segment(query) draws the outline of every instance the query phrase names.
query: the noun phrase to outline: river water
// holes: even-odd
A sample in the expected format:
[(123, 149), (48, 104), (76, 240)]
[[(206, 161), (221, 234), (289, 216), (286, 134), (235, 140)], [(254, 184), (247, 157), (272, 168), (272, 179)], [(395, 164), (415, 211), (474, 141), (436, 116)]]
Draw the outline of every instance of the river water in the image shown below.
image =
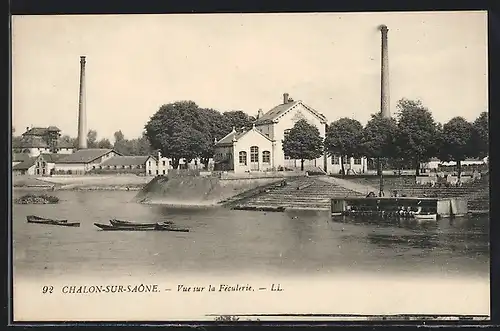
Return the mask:
[[(284, 213), (237, 211), (220, 208), (204, 208), (182, 209), (156, 205), (145, 205), (131, 202), (136, 192), (118, 191), (51, 191), (62, 200), (58, 205), (13, 205), (13, 260), (15, 277), (27, 278), (78, 275), (157, 275), (178, 273), (202, 275), (243, 273), (265, 275), (298, 275), (370, 274), (374, 276), (388, 274), (414, 277), (418, 275), (457, 276), (489, 279), (489, 218), (458, 218), (452, 221), (445, 219), (432, 223), (417, 223), (410, 221), (383, 224), (330, 219), (328, 212), (292, 211)], [(104, 232), (93, 226), (94, 222), (107, 223), (112, 218), (139, 221), (173, 220), (178, 226), (191, 229), (189, 233), (164, 232)], [(30, 214), (81, 222), (81, 228), (70, 228), (26, 223), (26, 216)], [(27, 192), (14, 191), (14, 197)]]

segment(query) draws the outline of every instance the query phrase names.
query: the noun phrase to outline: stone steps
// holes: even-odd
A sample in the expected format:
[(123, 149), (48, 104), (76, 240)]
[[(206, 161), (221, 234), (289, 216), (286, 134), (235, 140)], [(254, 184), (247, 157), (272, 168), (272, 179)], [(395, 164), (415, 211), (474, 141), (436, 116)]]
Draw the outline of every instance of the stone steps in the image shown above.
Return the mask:
[(291, 179), (287, 181), (287, 186), (274, 188), (263, 193), (245, 200), (238, 202), (238, 205), (252, 208), (275, 207), (284, 207), (287, 209), (305, 209), (328, 210), (330, 207), (330, 199), (333, 197), (358, 196), (362, 194), (332, 183), (325, 182), (317, 179), (309, 177), (310, 178)]

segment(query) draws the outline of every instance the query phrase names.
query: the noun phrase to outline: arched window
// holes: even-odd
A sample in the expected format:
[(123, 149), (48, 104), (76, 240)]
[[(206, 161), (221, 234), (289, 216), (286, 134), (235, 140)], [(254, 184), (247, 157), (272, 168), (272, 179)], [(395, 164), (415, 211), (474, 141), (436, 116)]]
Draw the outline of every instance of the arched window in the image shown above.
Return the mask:
[(265, 163), (270, 163), (270, 151), (263, 151), (262, 154), (262, 162)]
[(259, 159), (259, 148), (256, 146), (252, 146), (250, 149), (250, 162), (254, 163), (258, 163)]
[(247, 155), (246, 151), (240, 151), (239, 154), (239, 164), (242, 165), (247, 165)]

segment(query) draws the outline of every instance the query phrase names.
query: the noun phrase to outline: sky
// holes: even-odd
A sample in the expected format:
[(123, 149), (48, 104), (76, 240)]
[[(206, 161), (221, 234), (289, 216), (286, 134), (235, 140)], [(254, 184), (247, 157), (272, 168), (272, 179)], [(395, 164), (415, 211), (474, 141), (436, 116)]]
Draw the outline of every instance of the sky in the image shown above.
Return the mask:
[(381, 23), (388, 26), (391, 113), (396, 114), (396, 102), (402, 98), (419, 99), (431, 110), (436, 121), (443, 123), (456, 116), (472, 121), (482, 112), (488, 110), (487, 12), (395, 12), (391, 13), (332, 13), (134, 15), (32, 16), (14, 16), (12, 20), (12, 123), (18, 135), (29, 126), (57, 126), (66, 134), (77, 137), (80, 55), (86, 55), (86, 90), (87, 128), (97, 130), (99, 138), (113, 139), (114, 132), (121, 129), (126, 138), (136, 138), (142, 133), (145, 124), (161, 105), (181, 100), (193, 100), (201, 107), (213, 108), (220, 111), (241, 110), (255, 116), (260, 108), (265, 112), (282, 102), (284, 92), (295, 100), (300, 100), (325, 115), (330, 122), (343, 117), (355, 118), (365, 125), (373, 113), (380, 111), (380, 32), (376, 29)]

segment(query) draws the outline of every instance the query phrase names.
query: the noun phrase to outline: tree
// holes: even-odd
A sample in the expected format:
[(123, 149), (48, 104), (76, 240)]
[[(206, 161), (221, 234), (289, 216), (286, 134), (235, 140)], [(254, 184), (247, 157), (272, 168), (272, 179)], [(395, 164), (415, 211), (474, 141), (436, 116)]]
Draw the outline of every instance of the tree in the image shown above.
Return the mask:
[(60, 137), (62, 138), (59, 138), (59, 141), (64, 142), (70, 144), (74, 148), (78, 148), (78, 138), (72, 138), (66, 134)]
[(15, 131), (15, 129), (12, 125), (12, 139), (11, 144), (12, 142), (12, 147), (17, 150), (17, 149), (20, 145), (22, 141), (22, 136), (18, 136), (14, 135)]
[(284, 155), (294, 159), (301, 159), (301, 171), (304, 171), (304, 160), (311, 160), (320, 157), (323, 152), (323, 140), (320, 135), (319, 131), (317, 127), (308, 123), (307, 121), (302, 119), (296, 122), (294, 126), (285, 137), (283, 141), (282, 140)]
[(141, 136), (136, 139), (133, 139), (131, 142), (133, 155), (149, 155), (152, 153), (152, 149), (148, 139), (145, 135), (144, 132)]
[(120, 129), (118, 132), (117, 130), (114, 134), (115, 143), (119, 141), (123, 141), (125, 139), (124, 135)]
[(109, 140), (110, 139), (104, 138), (97, 142), (97, 148), (104, 149), (112, 149), (113, 147), (113, 146)]
[(335, 155), (340, 155), (341, 170), (343, 175), (345, 175), (344, 162), (343, 163), (344, 157), (348, 158), (357, 156), (361, 156), (362, 139), (363, 127), (359, 121), (348, 118), (342, 118), (329, 125), (326, 131), (325, 144), (325, 148), (332, 157)]
[(483, 158), (489, 154), (489, 131), (488, 112), (482, 112), (477, 119), (473, 122), (472, 127), (471, 145), (473, 148), (474, 154), (473, 152), (471, 156)]
[(206, 138), (203, 142), (203, 147), (200, 156), (200, 160), (206, 170), (208, 167), (209, 159), (213, 157), (214, 153), (215, 145), (215, 139), (220, 140), (225, 136), (232, 131), (231, 123), (227, 120), (227, 116), (222, 115), (221, 113), (216, 110), (209, 108), (201, 108), (200, 111), (203, 115), (206, 126), (204, 131)]
[(471, 139), (472, 137), (473, 125), (461, 117), (453, 117), (450, 121), (443, 125), (442, 138), (439, 154), (441, 161), (449, 161), (454, 160), (457, 164), (458, 180), (460, 183), (461, 173), (461, 161), (465, 160), (465, 158), (475, 153), (471, 147)]
[(226, 126), (225, 131), (227, 131), (226, 134), (232, 131), (232, 127), (239, 129), (243, 127), (249, 128), (255, 120), (254, 116), (250, 116), (242, 111), (229, 111), (222, 114), (223, 118), (223, 122)]
[(377, 161), (377, 166), (378, 175), (381, 175), (383, 161), (388, 159), (397, 164), (399, 169), (402, 165), (401, 159), (397, 143), (398, 126), (396, 120), (392, 118), (384, 118), (381, 113), (372, 114), (371, 118), (363, 130), (362, 149), (367, 157), (375, 158)]
[(87, 138), (87, 147), (90, 148), (96, 148), (97, 146), (97, 131), (92, 129), (88, 131)]
[(184, 159), (188, 162), (196, 157), (200, 157), (209, 144), (210, 138), (210, 133), (206, 121), (206, 115), (198, 106), (194, 101), (179, 101), (170, 104), (162, 105), (158, 111), (152, 116), (145, 126), (145, 133), (151, 144), (152, 148), (161, 150), (162, 154), (172, 159), (172, 164), (175, 170), (179, 163), (180, 159)]
[(113, 147), (117, 152), (122, 154), (125, 155), (131, 155), (130, 146), (128, 142), (125, 138), (124, 135), (121, 130), (114, 132), (114, 136), (115, 140), (113, 146)]
[(418, 176), (419, 175), (420, 163), (426, 161), (431, 157), (436, 156), (438, 152), (438, 147), (435, 143), (439, 136), (436, 124), (429, 110), (424, 106), (420, 100), (416, 100), (400, 99), (397, 104), (398, 114), (398, 136), (397, 143), (403, 157), (412, 162)]

